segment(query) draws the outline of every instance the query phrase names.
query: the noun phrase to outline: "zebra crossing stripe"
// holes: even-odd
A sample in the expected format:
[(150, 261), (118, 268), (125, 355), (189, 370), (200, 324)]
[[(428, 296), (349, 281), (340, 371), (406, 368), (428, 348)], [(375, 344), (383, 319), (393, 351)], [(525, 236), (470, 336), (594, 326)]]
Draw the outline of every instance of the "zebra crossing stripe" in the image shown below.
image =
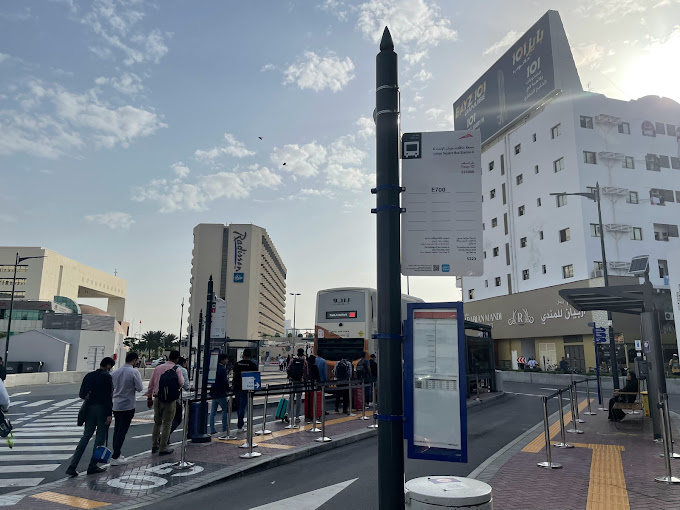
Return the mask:
[[(41, 444), (49, 444), (74, 443), (78, 443), (82, 434), (78, 434), (77, 437), (69, 437), (51, 438), (29, 437), (25, 439), (30, 440), (30, 445)], [(14, 451), (21, 443), (21, 438), (20, 436), (15, 444)], [(8, 448), (7, 443), (2, 443), (4, 444), (0, 444), (0, 451), (4, 448)], [(55, 433), (50, 435), (56, 435)]]
[(59, 468), (61, 464), (29, 464), (25, 465), (20, 465), (0, 466), (0, 474), (12, 473), (31, 472), (49, 472), (54, 471)]
[(47, 432), (51, 437), (74, 436), (81, 437), (83, 432), (82, 429), (75, 431), (54, 431), (48, 430), (30, 429), (28, 430), (22, 430), (18, 431), (13, 435), (16, 439), (33, 437), (32, 438), (38, 437), (39, 438), (43, 437)]
[(49, 400), (41, 400), (27, 404), (23, 406), (24, 408), (33, 407), (37, 407), (54, 401), (51, 399)]
[(64, 423), (49, 424), (43, 423), (27, 423), (21, 426), (24, 427), (28, 427), (27, 431), (41, 430), (45, 432), (50, 432), (57, 429), (51, 427), (59, 427), (59, 430), (66, 431), (78, 431), (82, 432), (83, 428), (75, 425), (69, 422)]
[[(0, 487), (10, 488), (13, 487), (31, 487), (39, 485), (45, 478), (13, 478), (11, 479), (0, 479)], [(2, 506), (1, 502), (0, 506)]]
[(16, 455), (12, 454), (8, 455), (4, 455), (0, 456), (0, 462), (7, 461), (15, 462), (20, 461), (24, 462), (39, 461), (50, 461), (65, 460), (71, 458), (72, 454), (38, 454), (34, 455), (30, 454), (22, 454)]
[(0, 445), (0, 452), (2, 452), (2, 455), (6, 455), (10, 453), (19, 452), (41, 452), (45, 451), (49, 452), (56, 451), (67, 451), (71, 452), (74, 451), (75, 445), (53, 445), (31, 446), (15, 446), (10, 450), (5, 444), (4, 446)]
[(22, 401), (18, 400), (20, 401), (10, 401), (10, 408), (24, 404), (29, 401)]

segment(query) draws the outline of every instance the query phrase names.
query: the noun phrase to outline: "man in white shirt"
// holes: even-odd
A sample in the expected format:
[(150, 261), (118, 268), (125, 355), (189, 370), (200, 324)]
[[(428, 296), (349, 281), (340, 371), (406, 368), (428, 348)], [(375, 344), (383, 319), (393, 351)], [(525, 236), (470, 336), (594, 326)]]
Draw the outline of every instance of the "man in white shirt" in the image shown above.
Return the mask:
[(7, 391), (1, 378), (0, 380), (0, 409), (4, 412), (8, 411), (10, 404), (10, 399)]
[(112, 465), (121, 465), (127, 462), (125, 458), (121, 454), (121, 449), (135, 413), (136, 393), (143, 390), (141, 375), (134, 367), (138, 360), (138, 354), (134, 352), (129, 352), (126, 357), (126, 363), (111, 374), (113, 381), (113, 414), (115, 418), (115, 423), (113, 441), (113, 450), (110, 463)]

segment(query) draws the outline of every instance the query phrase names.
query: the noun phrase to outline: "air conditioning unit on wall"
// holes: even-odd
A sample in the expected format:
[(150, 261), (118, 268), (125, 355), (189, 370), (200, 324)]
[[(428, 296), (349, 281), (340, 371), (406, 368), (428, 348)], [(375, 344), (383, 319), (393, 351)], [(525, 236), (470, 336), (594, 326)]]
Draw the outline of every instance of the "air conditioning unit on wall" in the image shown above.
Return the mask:
[(664, 312), (665, 320), (670, 321), (674, 320), (674, 313), (672, 312)]

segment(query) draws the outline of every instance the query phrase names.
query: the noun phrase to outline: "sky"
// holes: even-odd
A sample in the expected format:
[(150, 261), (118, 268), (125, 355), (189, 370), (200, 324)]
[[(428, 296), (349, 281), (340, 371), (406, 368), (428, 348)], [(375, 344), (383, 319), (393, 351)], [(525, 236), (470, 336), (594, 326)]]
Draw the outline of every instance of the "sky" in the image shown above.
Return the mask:
[[(146, 329), (179, 332), (180, 302), (189, 295), (193, 227), (199, 223), (252, 223), (266, 228), (287, 267), (287, 291), (301, 293), (297, 300), (297, 328), (312, 328), (316, 291), (337, 286), (375, 286), (376, 265), (374, 205), (375, 137), (372, 114), (375, 103), (375, 58), (384, 26), (390, 27), (399, 61), (403, 132), (452, 130), (452, 104), (524, 32), (550, 8), (560, 12), (584, 88), (626, 101), (651, 94), (680, 99), (680, 0), (461, 1), (457, 0), (300, 0), (218, 1), (158, 0), (1, 0), (0, 5), (0, 228), (3, 245), (42, 246), (127, 280), (127, 319)], [(410, 293), (429, 301), (457, 300), (460, 295), (451, 277), (411, 277)], [(286, 318), (293, 318), (293, 303), (288, 299)]]

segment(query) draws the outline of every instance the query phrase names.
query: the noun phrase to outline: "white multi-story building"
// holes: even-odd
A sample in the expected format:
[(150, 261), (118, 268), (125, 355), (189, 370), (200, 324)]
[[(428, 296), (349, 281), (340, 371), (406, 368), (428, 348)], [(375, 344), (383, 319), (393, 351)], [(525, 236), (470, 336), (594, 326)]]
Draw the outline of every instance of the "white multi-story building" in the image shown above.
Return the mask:
[(226, 301), (227, 314), (226, 321), (226, 336), (232, 339), (257, 340), (265, 336), (284, 335), (284, 321), (286, 294), (286, 268), (273, 243), (265, 229), (251, 224), (199, 224), (194, 229), (194, 244), (191, 275), (191, 285), (189, 305), (190, 324), (197, 336), (199, 321), (199, 311), (206, 312), (208, 279), (212, 276), (215, 296)]
[[(483, 153), (482, 160), (484, 275), (461, 279), (466, 310), (483, 322), (495, 323), (499, 360), (514, 361), (517, 356), (543, 357), (538, 351), (550, 352), (553, 364), (563, 356), (580, 358), (581, 365), (594, 366), (594, 349), (582, 343), (589, 330), (587, 323), (595, 317), (590, 313), (551, 329), (558, 315), (557, 308), (566, 306), (556, 293), (560, 286), (601, 286), (603, 273), (600, 235), (604, 236), (609, 276), (626, 276), (633, 256), (650, 255), (650, 278), (655, 287), (668, 293), (668, 254), (680, 246), (680, 103), (653, 95), (625, 102), (582, 90), (559, 14), (551, 10), (475, 83), (484, 83), (484, 91), (477, 103), (470, 102), (475, 90), (483, 91), (476, 85), (454, 105), (455, 116), (472, 128), (482, 114)], [(511, 118), (505, 112), (509, 86), (536, 86), (537, 80), (528, 76), (536, 64), (545, 71), (543, 96), (530, 101)], [(508, 83), (508, 73), (498, 81), (498, 104), (492, 104), (494, 91), (488, 92), (487, 84), (511, 59), (514, 65), (512, 78), (524, 80), (526, 66), (526, 83)], [(582, 196), (555, 196), (551, 193), (594, 193), (599, 182), (604, 233), (599, 230), (597, 202)], [(620, 337), (623, 354), (636, 337), (634, 324)], [(663, 343), (675, 344), (675, 336), (667, 325)], [(569, 320), (577, 312), (566, 307), (558, 316)], [(537, 318), (543, 329), (536, 330), (533, 325)]]

